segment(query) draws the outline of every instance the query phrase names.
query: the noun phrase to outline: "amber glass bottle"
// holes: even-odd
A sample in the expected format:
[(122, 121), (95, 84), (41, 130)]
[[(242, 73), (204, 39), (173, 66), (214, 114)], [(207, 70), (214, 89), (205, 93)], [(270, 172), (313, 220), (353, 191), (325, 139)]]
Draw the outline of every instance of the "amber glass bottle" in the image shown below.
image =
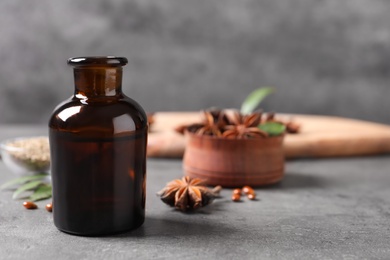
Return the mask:
[(60, 230), (71, 234), (92, 236), (118, 233), (133, 229), (141, 225), (144, 221), (145, 207), (147, 120), (144, 110), (133, 100), (123, 94), (121, 89), (122, 73), (122, 66), (127, 64), (127, 58), (107, 56), (109, 57), (82, 57), (69, 59), (68, 64), (74, 67), (75, 89), (74, 95), (55, 109), (49, 121), (49, 135), (51, 155), (51, 169), (53, 188), (53, 211), (54, 223)]

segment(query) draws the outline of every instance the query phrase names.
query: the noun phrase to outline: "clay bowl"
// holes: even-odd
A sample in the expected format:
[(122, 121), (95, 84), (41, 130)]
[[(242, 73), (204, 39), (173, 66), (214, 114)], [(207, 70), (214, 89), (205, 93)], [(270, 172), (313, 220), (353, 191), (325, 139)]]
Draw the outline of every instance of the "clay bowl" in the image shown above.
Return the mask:
[(284, 136), (282, 136), (254, 139), (229, 139), (211, 136), (202, 136), (194, 134), (190, 132), (185, 132), (186, 145), (183, 162), (184, 173), (188, 176), (204, 179), (208, 185), (220, 185), (224, 187), (241, 187), (245, 185), (256, 186), (260, 186), (267, 185), (279, 182), (284, 177), (284, 162), (285, 162), (282, 144)]

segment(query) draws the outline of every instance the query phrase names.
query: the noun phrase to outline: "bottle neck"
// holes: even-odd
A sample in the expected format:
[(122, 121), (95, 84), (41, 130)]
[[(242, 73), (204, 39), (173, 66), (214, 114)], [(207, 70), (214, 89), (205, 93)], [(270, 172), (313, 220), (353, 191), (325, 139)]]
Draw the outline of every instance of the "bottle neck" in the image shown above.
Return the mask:
[(83, 66), (85, 67), (78, 67), (74, 68), (75, 90), (75, 96), (78, 97), (78, 96), (90, 98), (108, 97), (112, 97), (119, 96), (122, 92), (121, 86), (122, 82), (122, 67)]

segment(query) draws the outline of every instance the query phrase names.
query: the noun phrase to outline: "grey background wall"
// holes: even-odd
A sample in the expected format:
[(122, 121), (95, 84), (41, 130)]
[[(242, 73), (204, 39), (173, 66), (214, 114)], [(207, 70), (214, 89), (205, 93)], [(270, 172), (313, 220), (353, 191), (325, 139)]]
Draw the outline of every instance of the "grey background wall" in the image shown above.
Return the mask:
[(264, 109), (290, 113), (327, 114), (390, 123), (390, 87), (390, 2), (386, 0), (155, 0), (60, 0), (1, 0), (0, 5), (0, 123), (45, 123), (54, 106), (71, 95), (73, 90), (73, 76), (70, 68), (66, 66), (66, 59), (73, 56), (96, 55), (117, 55), (129, 58), (129, 64), (125, 69), (123, 85), (124, 91), (142, 104), (147, 111), (176, 110), (198, 110), (212, 106), (227, 107), (238, 107), (249, 92), (260, 86), (275, 86), (278, 91), (263, 104)]

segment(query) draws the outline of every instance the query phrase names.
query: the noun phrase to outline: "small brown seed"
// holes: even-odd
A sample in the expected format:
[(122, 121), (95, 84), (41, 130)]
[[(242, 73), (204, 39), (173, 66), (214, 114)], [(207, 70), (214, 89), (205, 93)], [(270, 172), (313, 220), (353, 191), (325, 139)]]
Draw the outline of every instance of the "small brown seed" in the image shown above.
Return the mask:
[(232, 201), (236, 202), (240, 201), (241, 197), (241, 195), (239, 194), (233, 194), (231, 200), (232, 198)]
[(249, 186), (244, 186), (242, 190), (243, 190), (244, 193), (248, 195), (248, 194), (252, 194), (255, 193), (253, 189)]
[(241, 189), (238, 188), (233, 190), (233, 194), (237, 194), (241, 195), (242, 193)]
[(45, 207), (48, 212), (52, 212), (52, 203), (48, 203)]
[(25, 201), (23, 204), (23, 206), (27, 209), (37, 209), (37, 205), (34, 203), (30, 201)]
[(247, 195), (248, 199), (253, 200), (257, 199), (256, 198), (256, 194), (254, 192), (253, 194), (249, 194)]

